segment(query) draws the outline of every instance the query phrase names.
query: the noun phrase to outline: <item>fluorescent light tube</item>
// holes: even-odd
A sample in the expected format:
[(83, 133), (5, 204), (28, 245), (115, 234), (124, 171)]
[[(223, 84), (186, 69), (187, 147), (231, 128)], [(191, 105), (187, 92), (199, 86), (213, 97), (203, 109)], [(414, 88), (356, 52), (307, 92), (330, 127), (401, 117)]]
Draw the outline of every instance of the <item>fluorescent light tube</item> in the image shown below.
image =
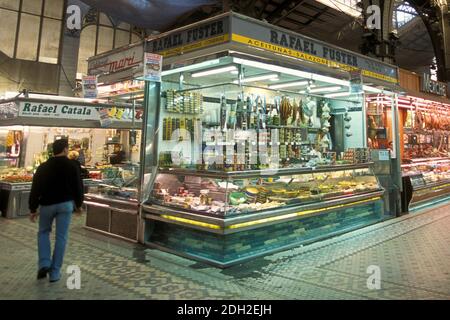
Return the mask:
[(309, 81), (295, 81), (297, 82), (281, 83), (283, 84), (270, 85), (269, 88), (272, 89), (277, 89), (293, 87), (305, 86), (309, 84)]
[(260, 62), (239, 58), (233, 58), (233, 62), (235, 63), (262, 69), (264, 70), (276, 72), (288, 75), (296, 76), (302, 78), (338, 85), (345, 86), (349, 87), (349, 80), (343, 80), (327, 76), (323, 76), (321, 75), (294, 69), (283, 67), (278, 66)]
[(339, 86), (333, 86), (331, 87), (323, 87), (315, 88), (310, 90), (311, 93), (331, 92), (339, 91), (343, 88)]
[(169, 70), (163, 71), (162, 72), (162, 76), (167, 76), (173, 74), (189, 71), (191, 71), (194, 69), (209, 67), (214, 66), (220, 64), (220, 59), (213, 59), (215, 60), (211, 60), (203, 62), (193, 65), (186, 66)]
[(204, 71), (193, 73), (192, 72), (192, 77), (195, 78), (201, 77), (218, 74), (228, 72), (235, 71), (237, 70), (236, 66), (227, 66), (227, 67), (212, 69)]
[(340, 92), (338, 93), (333, 93), (324, 95), (324, 97), (329, 98), (340, 97), (344, 97), (353, 95), (357, 95), (357, 93), (344, 92)]
[[(257, 76), (256, 76), (245, 78), (241, 80), (241, 83), (254, 82), (266, 80), (278, 79), (278, 74), (272, 73), (274, 74), (268, 74)], [(235, 80), (234, 83), (237, 84), (239, 80)]]

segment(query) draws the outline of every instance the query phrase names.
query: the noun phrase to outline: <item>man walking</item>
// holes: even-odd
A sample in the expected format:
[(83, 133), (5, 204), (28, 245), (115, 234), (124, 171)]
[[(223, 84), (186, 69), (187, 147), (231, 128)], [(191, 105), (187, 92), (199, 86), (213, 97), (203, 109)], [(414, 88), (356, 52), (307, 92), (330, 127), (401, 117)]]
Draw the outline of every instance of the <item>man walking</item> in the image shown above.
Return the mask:
[[(79, 169), (72, 161), (68, 159), (68, 141), (63, 139), (54, 142), (53, 147), (53, 154), (55, 155), (46, 162), (39, 166), (33, 178), (32, 188), (29, 201), (30, 219), (34, 223), (39, 215), (38, 247), (39, 263), (38, 279), (44, 279), (48, 273), (50, 282), (57, 282), (61, 277), (61, 271), (68, 235), (71, 218), (73, 212), (81, 213), (81, 208), (84, 199), (83, 192), (83, 183), (81, 178)], [(53, 257), (51, 257), (51, 253), (50, 234), (52, 230), (52, 225), (54, 220), (56, 220), (56, 240), (54, 248)], [(37, 212), (38, 207), (40, 207), (39, 214)]]

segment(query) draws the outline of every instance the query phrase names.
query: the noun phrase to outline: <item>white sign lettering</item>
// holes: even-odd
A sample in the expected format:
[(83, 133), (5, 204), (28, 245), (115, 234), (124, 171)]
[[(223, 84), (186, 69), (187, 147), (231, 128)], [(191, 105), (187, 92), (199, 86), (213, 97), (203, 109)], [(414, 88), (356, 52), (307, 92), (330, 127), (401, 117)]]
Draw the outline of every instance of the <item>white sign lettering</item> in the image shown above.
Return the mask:
[[(19, 109), (19, 117), (26, 117), (41, 118), (58, 119), (89, 120), (100, 121), (101, 117), (99, 110), (100, 108), (89, 106), (54, 104), (31, 102), (26, 101), (24, 102), (20, 102)], [(108, 115), (113, 121), (126, 122), (131, 122), (133, 119), (133, 111), (129, 108), (112, 107), (108, 109)], [(135, 119), (137, 122), (142, 121), (142, 117), (143, 113), (142, 110), (136, 110)]]
[(423, 74), (423, 76), (421, 80), (421, 90), (424, 92), (430, 93), (442, 96), (446, 96), (447, 92), (447, 86), (445, 83), (432, 80), (431, 81), (431, 76), (428, 74)]

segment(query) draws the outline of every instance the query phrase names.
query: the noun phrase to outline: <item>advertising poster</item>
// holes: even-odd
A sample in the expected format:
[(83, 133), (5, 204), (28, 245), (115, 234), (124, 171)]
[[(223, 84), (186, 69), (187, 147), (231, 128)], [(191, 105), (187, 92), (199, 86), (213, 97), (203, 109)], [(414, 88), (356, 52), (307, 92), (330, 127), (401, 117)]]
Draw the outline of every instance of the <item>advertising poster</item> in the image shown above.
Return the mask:
[(83, 97), (86, 98), (97, 98), (98, 93), (97, 86), (97, 77), (95, 76), (83, 76), (82, 81)]
[(100, 118), (100, 124), (102, 128), (110, 127), (113, 121), (112, 119), (109, 115), (109, 113), (108, 109), (104, 108), (98, 110)]
[(146, 81), (161, 82), (161, 78), (162, 68), (163, 57), (160, 55), (155, 54), (151, 53), (145, 53), (144, 59), (145, 64), (144, 71), (144, 78)]

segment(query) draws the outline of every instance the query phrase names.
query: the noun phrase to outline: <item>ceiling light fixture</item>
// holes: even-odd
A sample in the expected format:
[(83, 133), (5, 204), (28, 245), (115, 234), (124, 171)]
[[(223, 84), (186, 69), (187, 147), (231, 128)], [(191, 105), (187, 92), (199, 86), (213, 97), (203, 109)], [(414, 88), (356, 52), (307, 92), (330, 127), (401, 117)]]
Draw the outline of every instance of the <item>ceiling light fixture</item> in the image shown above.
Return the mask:
[(274, 85), (270, 85), (269, 88), (272, 89), (280, 89), (285, 88), (296, 87), (305, 86), (309, 84), (309, 81), (305, 80), (306, 81), (300, 81), (285, 83), (278, 84)]
[(192, 77), (195, 78), (201, 77), (218, 74), (234, 71), (237, 71), (237, 67), (235, 66), (227, 66), (227, 67), (212, 69), (204, 71), (193, 73), (192, 72)]
[(337, 93), (325, 94), (324, 97), (327, 98), (344, 97), (350, 96), (353, 95), (357, 95), (357, 93), (344, 92), (341, 92)]
[(332, 86), (330, 87), (322, 87), (311, 89), (310, 92), (313, 93), (331, 92), (339, 91), (343, 88), (339, 86)]
[(343, 80), (327, 76), (324, 76), (303, 71), (274, 65), (246, 59), (238, 58), (233, 58), (233, 62), (239, 64), (252, 67), (259, 68), (264, 70), (271, 71), (294, 76), (306, 79), (309, 79), (322, 82), (349, 87), (349, 80)]
[[(266, 80), (271, 80), (275, 81), (280, 79), (278, 79), (278, 74), (274, 73), (270, 74), (268, 74), (256, 76), (245, 78), (240, 81), (242, 83), (254, 82)], [(237, 84), (239, 83), (238, 80), (235, 80), (234, 83)]]
[(201, 69), (203, 68), (215, 66), (221, 63), (220, 59), (215, 59), (196, 64), (193, 66), (191, 65), (173, 69), (169, 70), (162, 71), (161, 75), (164, 77), (165, 76), (188, 71), (192, 71), (194, 69)]

